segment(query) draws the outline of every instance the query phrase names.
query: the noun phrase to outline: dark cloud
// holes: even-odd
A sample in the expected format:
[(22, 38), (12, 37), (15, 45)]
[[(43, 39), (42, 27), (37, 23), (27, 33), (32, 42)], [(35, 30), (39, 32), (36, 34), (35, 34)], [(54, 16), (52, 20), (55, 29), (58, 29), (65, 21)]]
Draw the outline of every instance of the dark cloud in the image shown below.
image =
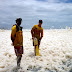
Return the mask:
[(8, 25), (8, 28), (11, 28), (14, 23), (15, 25), (15, 20), (17, 17), (21, 17), (23, 20), (22, 24), (23, 28), (32, 28), (33, 25), (38, 23), (38, 20), (41, 19), (42, 19), (44, 24), (43, 25), (44, 28), (49, 28), (53, 26), (56, 28), (64, 27), (68, 26), (72, 26), (71, 24), (72, 22), (71, 18), (72, 20), (72, 5), (70, 2), (69, 4), (65, 3), (52, 3), (44, 2), (33, 0), (25, 0), (27, 1), (23, 0), (11, 0), (13, 1), (8, 0), (5, 2), (4, 2), (1, 0), (0, 1), (0, 3), (3, 3), (1, 4), (0, 5), (0, 28), (6, 25), (6, 28)]

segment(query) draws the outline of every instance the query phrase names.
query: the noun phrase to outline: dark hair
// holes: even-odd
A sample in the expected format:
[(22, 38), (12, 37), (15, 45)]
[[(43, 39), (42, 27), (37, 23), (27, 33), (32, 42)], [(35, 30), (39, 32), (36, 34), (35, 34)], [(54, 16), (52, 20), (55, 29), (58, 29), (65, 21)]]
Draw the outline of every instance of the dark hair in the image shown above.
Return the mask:
[(23, 18), (17, 18), (16, 21), (17, 24), (17, 21), (20, 21), (21, 23), (22, 19)]
[(41, 20), (39, 20), (39, 23), (43, 23), (43, 21)]

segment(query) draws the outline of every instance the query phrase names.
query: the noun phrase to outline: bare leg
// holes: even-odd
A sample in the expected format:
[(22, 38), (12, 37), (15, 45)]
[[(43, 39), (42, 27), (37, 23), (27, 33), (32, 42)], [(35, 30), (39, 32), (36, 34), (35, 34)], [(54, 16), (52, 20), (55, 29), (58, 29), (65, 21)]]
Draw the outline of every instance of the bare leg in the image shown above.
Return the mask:
[(17, 67), (20, 68), (20, 66), (22, 55), (18, 55), (17, 58)]

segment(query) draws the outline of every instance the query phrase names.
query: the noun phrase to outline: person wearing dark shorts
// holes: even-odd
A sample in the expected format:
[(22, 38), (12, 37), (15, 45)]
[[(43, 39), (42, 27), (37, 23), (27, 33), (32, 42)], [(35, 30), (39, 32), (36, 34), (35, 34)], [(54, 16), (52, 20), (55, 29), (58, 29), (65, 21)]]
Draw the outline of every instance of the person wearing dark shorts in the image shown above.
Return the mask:
[(16, 20), (16, 24), (13, 25), (11, 33), (11, 39), (14, 47), (15, 53), (17, 57), (17, 68), (20, 68), (20, 64), (23, 52), (23, 38), (22, 27), (20, 26), (22, 21), (22, 19), (21, 18), (17, 18)]

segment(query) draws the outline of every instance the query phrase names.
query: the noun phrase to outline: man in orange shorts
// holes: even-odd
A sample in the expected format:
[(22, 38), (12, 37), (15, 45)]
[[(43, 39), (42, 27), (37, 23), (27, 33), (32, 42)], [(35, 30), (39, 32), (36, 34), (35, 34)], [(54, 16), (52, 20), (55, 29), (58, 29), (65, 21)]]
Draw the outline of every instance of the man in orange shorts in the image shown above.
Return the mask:
[[(32, 29), (31, 28), (32, 40), (35, 36), (37, 38), (38, 42), (38, 47), (39, 47), (41, 39), (42, 39), (43, 35), (43, 28), (41, 26), (43, 22), (42, 20), (39, 20), (39, 24), (38, 25), (34, 25)], [(33, 41), (33, 45), (34, 47), (34, 43)]]
[(22, 19), (21, 18), (17, 18), (16, 20), (16, 24), (13, 25), (11, 33), (11, 39), (14, 47), (15, 53), (17, 57), (17, 68), (20, 68), (20, 64), (23, 52), (23, 40), (22, 27), (20, 26), (22, 21)]

